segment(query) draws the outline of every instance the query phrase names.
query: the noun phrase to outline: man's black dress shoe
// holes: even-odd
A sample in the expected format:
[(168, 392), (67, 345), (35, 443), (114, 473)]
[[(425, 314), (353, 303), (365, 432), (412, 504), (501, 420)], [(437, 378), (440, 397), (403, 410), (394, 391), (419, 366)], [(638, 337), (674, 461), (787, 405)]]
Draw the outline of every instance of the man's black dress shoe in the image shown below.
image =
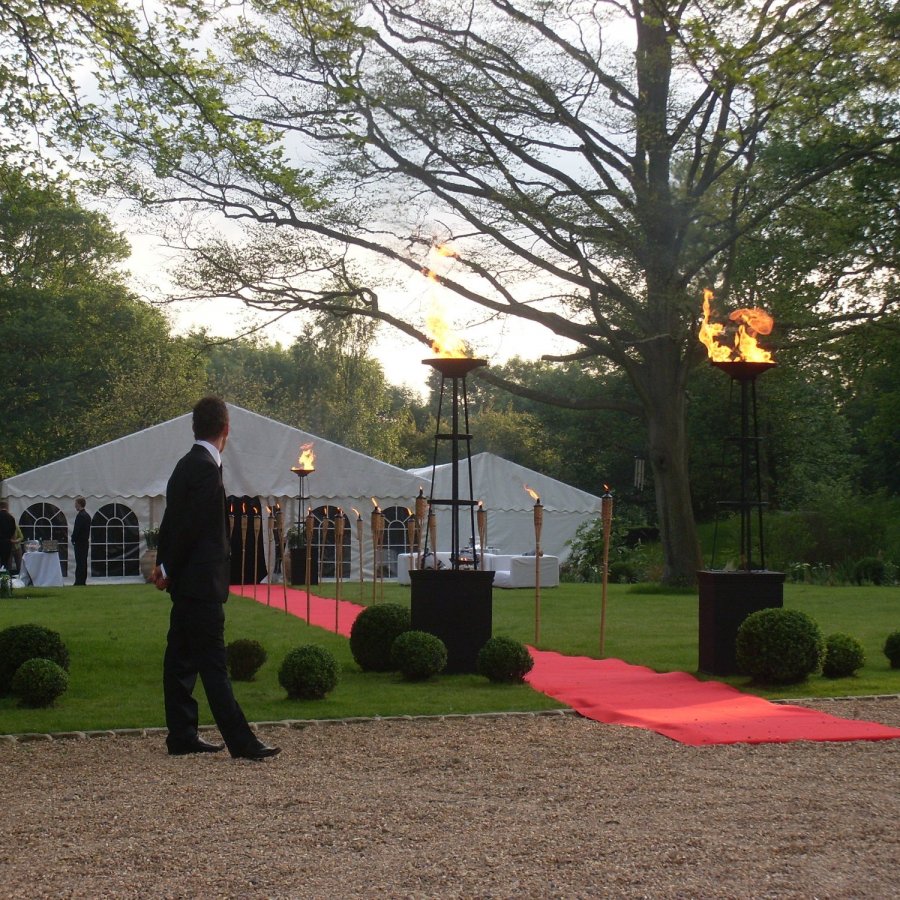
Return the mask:
[(233, 754), (233, 757), (239, 759), (247, 759), (255, 761), (260, 761), (278, 755), (282, 750), (278, 747), (270, 747), (260, 743), (259, 745)]
[(193, 741), (185, 745), (181, 745), (170, 747), (168, 751), (170, 755), (178, 756), (199, 753), (212, 753), (219, 752), (225, 749), (225, 744), (214, 744), (206, 741), (198, 737)]

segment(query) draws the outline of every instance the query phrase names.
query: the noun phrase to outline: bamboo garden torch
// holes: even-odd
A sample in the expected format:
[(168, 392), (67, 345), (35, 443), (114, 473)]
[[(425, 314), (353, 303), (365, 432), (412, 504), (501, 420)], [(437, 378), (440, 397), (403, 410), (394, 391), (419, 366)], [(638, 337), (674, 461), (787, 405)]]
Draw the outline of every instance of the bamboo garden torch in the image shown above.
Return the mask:
[(432, 547), (433, 568), (438, 569), (437, 538), (437, 526), (436, 519), (433, 508), (429, 505), (427, 518), (428, 524), (428, 533), (431, 549)]
[(416, 533), (416, 522), (414, 514), (410, 514), (407, 519), (406, 524), (407, 552), (411, 558), (410, 567), (415, 569), (414, 560)]
[(351, 509), (357, 515), (356, 524), (356, 530), (358, 546), (359, 587), (359, 599), (361, 604), (363, 600), (364, 590), (364, 573), (363, 540), (363, 532), (364, 528), (362, 515), (356, 508)]
[(345, 526), (344, 514), (342, 509), (338, 508), (336, 516), (334, 520), (335, 544), (335, 575), (336, 583), (335, 606), (335, 633), (338, 633), (339, 625), (339, 613), (342, 579), (343, 557), (343, 542)]
[(247, 539), (248, 524), (246, 503), (242, 503), (241, 530), (241, 544), (242, 548), (241, 559), (241, 583), (242, 589), (245, 584), (246, 578), (246, 570), (245, 566)]
[(281, 572), (281, 578), (283, 590), (283, 598), (285, 615), (288, 613), (287, 582), (285, 555), (286, 549), (286, 536), (284, 528), (283, 510), (280, 504), (276, 502), (275, 507), (275, 514), (276, 520), (275, 524), (276, 536), (276, 542), (280, 551), (282, 571)]
[(258, 544), (256, 527), (257, 519), (261, 522), (261, 510), (254, 505), (251, 505), (251, 518), (250, 537), (252, 549), (252, 566), (253, 596), (255, 601), (257, 599), (258, 577), (257, 555), (258, 551), (257, 544)]
[(415, 499), (414, 511), (416, 528), (417, 546), (417, 560), (416, 569), (421, 569), (422, 565), (424, 548), (425, 528), (425, 523), (427, 512), (428, 502), (424, 495), (422, 486), (420, 486), (418, 495)]
[(535, 537), (535, 645), (539, 644), (540, 640), (541, 608), (541, 586), (540, 582), (541, 560), (542, 553), (541, 548), (541, 536), (543, 521), (543, 507), (538, 493), (525, 484), (525, 489), (535, 501), (533, 512)]
[(270, 606), (271, 598), (271, 589), (272, 575), (274, 570), (273, 557), (273, 545), (274, 527), (273, 510), (267, 503), (266, 508), (266, 532), (267, 536), (266, 547), (266, 558), (268, 571), (266, 589), (266, 600), (267, 606)]
[(479, 500), (476, 513), (477, 527), (479, 535), (479, 555), (480, 569), (483, 571), (485, 567), (485, 552), (487, 537), (487, 515), (482, 501)]
[(373, 496), (372, 501), (374, 507), (371, 516), (371, 526), (373, 545), (373, 603), (376, 603), (376, 587), (379, 581), (382, 577), (380, 563), (381, 559), (384, 533), (384, 518), (377, 500)]
[(605, 491), (601, 499), (601, 512), (603, 532), (603, 550), (602, 573), (600, 636), (600, 656), (604, 657), (607, 598), (608, 572), (608, 561), (613, 509), (613, 497), (608, 485), (604, 485)]
[(307, 609), (307, 624), (311, 624), (311, 603), (310, 594), (312, 558), (312, 541), (315, 524), (313, 513), (310, 509), (306, 514), (305, 523), (306, 555), (305, 564), (305, 578)]

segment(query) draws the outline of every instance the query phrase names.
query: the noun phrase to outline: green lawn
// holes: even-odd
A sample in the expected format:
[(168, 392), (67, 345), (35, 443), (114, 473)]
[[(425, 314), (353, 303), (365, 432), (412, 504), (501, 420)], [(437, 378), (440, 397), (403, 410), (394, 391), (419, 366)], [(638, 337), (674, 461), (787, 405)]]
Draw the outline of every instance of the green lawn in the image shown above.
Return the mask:
[[(168, 598), (147, 585), (18, 590), (14, 599), (0, 601), (0, 626), (32, 621), (60, 631), (72, 655), (70, 688), (53, 709), (20, 710), (11, 698), (0, 698), (0, 733), (61, 731), (121, 727), (148, 727), (162, 724), (161, 667), (169, 609)], [(496, 686), (477, 676), (443, 676), (425, 684), (407, 684), (394, 674), (363, 674), (355, 666), (346, 640), (250, 600), (234, 597), (227, 606), (227, 640), (243, 637), (259, 639), (270, 656), (253, 683), (236, 683), (235, 690), (249, 718), (255, 721), (381, 715), (459, 713), (553, 708), (559, 704), (525, 686)], [(721, 679), (769, 698), (900, 693), (900, 670), (891, 670), (881, 650), (886, 634), (900, 628), (900, 588), (827, 588), (803, 585), (785, 585), (785, 605), (804, 610), (818, 622), (824, 635), (840, 630), (861, 639), (867, 654), (866, 666), (855, 679), (829, 680), (817, 675), (804, 684), (776, 690), (760, 690), (741, 678)], [(697, 598), (690, 594), (640, 594), (623, 585), (609, 586), (605, 654), (660, 670), (697, 671)], [(599, 652), (600, 587), (565, 584), (542, 592), (540, 648), (596, 657)], [(326, 700), (318, 702), (289, 701), (277, 681), (277, 668), (289, 648), (312, 641), (333, 650), (342, 667), (340, 684)], [(494, 591), (494, 633), (535, 643), (534, 590)], [(410, 589), (386, 583), (384, 601), (408, 603)], [(358, 584), (345, 584), (342, 597), (355, 601), (359, 596)], [(203, 722), (212, 722), (198, 686)], [(320, 586), (319, 594), (333, 594), (333, 585)], [(371, 588), (366, 589), (363, 602), (371, 602)]]

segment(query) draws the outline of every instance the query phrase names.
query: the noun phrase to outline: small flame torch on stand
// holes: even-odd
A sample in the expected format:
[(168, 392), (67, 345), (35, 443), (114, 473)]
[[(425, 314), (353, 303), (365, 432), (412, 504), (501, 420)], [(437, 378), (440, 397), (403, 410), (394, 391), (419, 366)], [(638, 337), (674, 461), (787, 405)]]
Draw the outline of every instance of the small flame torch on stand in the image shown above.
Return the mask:
[(364, 567), (363, 544), (363, 530), (364, 528), (362, 514), (354, 508), (351, 509), (357, 515), (356, 524), (356, 530), (358, 546), (359, 587), (359, 600), (362, 604), (364, 595)]
[(335, 538), (335, 577), (336, 583), (335, 606), (335, 633), (338, 633), (339, 627), (339, 613), (341, 594), (343, 559), (343, 542), (345, 526), (344, 514), (342, 509), (338, 508), (334, 522)]
[(373, 543), (373, 605), (377, 600), (376, 591), (379, 580), (381, 583), (381, 590), (383, 595), (383, 575), (381, 571), (381, 565), (384, 530), (384, 517), (376, 500), (373, 498), (374, 508), (371, 515), (371, 527)]
[(534, 515), (535, 547), (535, 644), (538, 645), (540, 641), (541, 609), (541, 592), (540, 575), (542, 551), (541, 546), (541, 536), (543, 521), (543, 506), (537, 493), (526, 485), (526, 490), (535, 500), (533, 515)]
[(607, 485), (601, 500), (601, 511), (603, 531), (603, 546), (601, 600), (600, 635), (599, 649), (601, 658), (605, 652), (605, 636), (607, 601), (608, 569), (608, 561), (611, 531), (611, 526), (613, 510), (613, 497)]

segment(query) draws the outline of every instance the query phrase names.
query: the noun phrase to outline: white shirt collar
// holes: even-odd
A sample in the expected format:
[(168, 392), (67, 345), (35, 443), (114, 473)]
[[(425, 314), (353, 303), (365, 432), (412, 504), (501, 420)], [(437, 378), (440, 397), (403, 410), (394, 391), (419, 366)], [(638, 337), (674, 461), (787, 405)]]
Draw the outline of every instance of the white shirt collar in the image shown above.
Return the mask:
[(194, 444), (200, 445), (208, 451), (218, 466), (222, 465), (221, 455), (217, 447), (204, 440), (196, 440)]

